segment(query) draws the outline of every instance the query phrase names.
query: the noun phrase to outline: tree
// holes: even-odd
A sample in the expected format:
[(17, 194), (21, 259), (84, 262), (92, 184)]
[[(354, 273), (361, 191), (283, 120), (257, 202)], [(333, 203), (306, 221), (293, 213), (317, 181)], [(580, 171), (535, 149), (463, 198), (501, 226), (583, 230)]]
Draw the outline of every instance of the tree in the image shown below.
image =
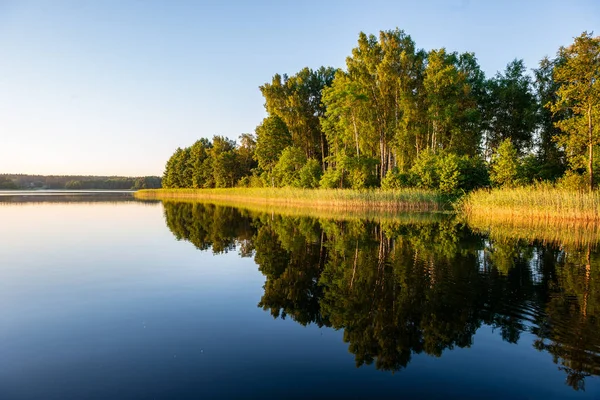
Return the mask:
[(353, 176), (351, 180), (354, 187), (368, 186), (372, 180), (378, 181), (386, 175), (388, 170), (397, 167), (403, 170), (408, 169), (417, 152), (426, 146), (421, 123), (422, 113), (420, 107), (422, 100), (421, 88), (425, 54), (421, 51), (417, 51), (411, 37), (403, 31), (397, 30), (381, 31), (378, 38), (373, 35), (359, 34), (358, 43), (346, 61), (347, 72), (338, 72), (330, 89), (324, 90), (323, 101), (326, 106), (326, 117), (321, 122), (327, 137), (331, 154), (329, 167), (337, 171), (327, 171), (323, 178), (332, 184), (338, 179), (341, 187), (347, 175)]
[(558, 54), (564, 61), (554, 69), (554, 78), (559, 85), (556, 101), (550, 104), (551, 110), (555, 113), (568, 110), (572, 113), (568, 118), (554, 123), (564, 134), (557, 137), (559, 145), (564, 146), (572, 169), (587, 168), (589, 191), (594, 189), (594, 147), (600, 145), (600, 128), (596, 122), (600, 115), (600, 37), (592, 37), (592, 33), (584, 32), (569, 46), (560, 48)]
[(501, 142), (496, 151), (492, 157), (490, 175), (491, 182), (497, 186), (513, 186), (518, 183), (520, 166), (517, 149), (508, 138)]
[(7, 177), (3, 176), (0, 176), (0, 189), (7, 190), (13, 190), (18, 189), (18, 186), (12, 180)]
[(290, 146), (282, 152), (278, 162), (273, 170), (273, 177), (276, 186), (285, 186), (300, 187), (300, 172), (307, 162), (307, 160), (302, 150), (296, 147)]
[(190, 157), (188, 161), (192, 169), (192, 185), (189, 187), (198, 188), (206, 187), (207, 183), (212, 180), (208, 177), (213, 172), (206, 169), (204, 164), (209, 156), (209, 152), (212, 147), (212, 143), (206, 138), (202, 138), (194, 143), (191, 147), (190, 152)]
[(537, 102), (533, 92), (531, 78), (527, 75), (523, 60), (514, 60), (508, 64), (503, 74), (498, 73), (495, 77), (488, 82), (490, 94), (490, 102), (487, 114), (488, 130), (486, 140), (486, 144), (488, 155), (500, 145), (505, 139), (510, 139), (518, 151), (522, 154), (531, 147), (533, 133), (536, 127), (537, 119)]
[(179, 188), (183, 187), (182, 182), (181, 176), (178, 169), (178, 166), (182, 157), (183, 150), (181, 148), (177, 148), (167, 162), (163, 176), (163, 186), (166, 188)]
[(453, 134), (456, 133), (457, 124), (456, 120), (459, 114), (459, 102), (463, 95), (464, 77), (459, 72), (455, 65), (456, 58), (456, 54), (447, 54), (444, 48), (437, 50), (433, 50), (429, 52), (425, 74), (424, 85), (426, 92), (428, 108), (428, 116), (431, 126), (431, 148), (433, 152), (443, 149), (451, 147), (453, 143)]
[(148, 176), (144, 177), (140, 177), (135, 180), (132, 189), (136, 190), (143, 189), (152, 189), (161, 188), (161, 178), (152, 176)]
[(277, 116), (271, 116), (264, 119), (260, 125), (256, 129), (256, 147), (254, 155), (260, 169), (266, 172), (272, 186), (274, 183), (272, 179), (272, 171), (276, 164), (282, 151), (286, 148), (292, 145), (292, 139), (289, 131), (282, 119)]
[(245, 133), (240, 136), (240, 144), (237, 150), (239, 163), (240, 175), (242, 177), (251, 175), (252, 171), (257, 165), (255, 158), (256, 144), (256, 139), (254, 135)]
[(535, 79), (534, 84), (538, 103), (542, 106), (538, 110), (538, 131), (536, 147), (537, 147), (537, 160), (540, 168), (539, 177), (548, 180), (555, 180), (564, 174), (565, 170), (565, 158), (564, 149), (557, 145), (555, 138), (560, 134), (560, 130), (555, 124), (566, 117), (567, 112), (559, 112), (553, 113), (549, 107), (543, 106), (557, 101), (557, 91), (559, 86), (553, 77), (555, 67), (563, 61), (560, 57), (552, 60), (546, 57), (540, 61), (538, 68), (533, 71)]
[(239, 176), (239, 164), (235, 150), (236, 146), (236, 142), (221, 136), (214, 136), (213, 138), (212, 147), (209, 153), (212, 160), (212, 167), (214, 183), (216, 188), (233, 187), (235, 184)]
[(265, 99), (265, 107), (270, 116), (277, 116), (283, 121), (289, 130), (291, 137), (294, 146), (303, 150), (307, 158), (318, 158), (323, 164), (328, 152), (326, 140), (321, 130), (319, 120), (326, 112), (321, 98), (323, 89), (330, 86), (335, 74), (336, 70), (330, 67), (322, 67), (315, 71), (306, 67), (291, 77), (277, 74), (272, 78), (272, 82), (259, 87)]

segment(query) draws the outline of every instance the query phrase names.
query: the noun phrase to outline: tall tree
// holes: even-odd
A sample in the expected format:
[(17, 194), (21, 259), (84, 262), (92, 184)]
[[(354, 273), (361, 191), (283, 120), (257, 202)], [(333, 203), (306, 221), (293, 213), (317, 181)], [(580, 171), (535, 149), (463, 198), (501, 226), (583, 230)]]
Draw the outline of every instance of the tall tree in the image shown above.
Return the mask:
[(181, 161), (184, 156), (184, 152), (181, 148), (177, 148), (167, 162), (166, 165), (163, 177), (163, 186), (166, 188), (179, 188), (183, 187), (183, 176), (182, 172), (179, 167), (181, 166)]
[(293, 76), (275, 74), (271, 83), (266, 83), (259, 87), (265, 99), (265, 107), (270, 116), (277, 116), (285, 123), (290, 132), (294, 146), (303, 149), (307, 158), (318, 158), (323, 161), (327, 155), (326, 140), (320, 128), (319, 118), (326, 113), (321, 98), (323, 89), (331, 84), (336, 70), (332, 68), (322, 67), (315, 71), (308, 68), (303, 69)]
[(556, 101), (551, 105), (551, 109), (554, 113), (569, 110), (573, 113), (569, 118), (556, 122), (556, 126), (560, 128), (564, 134), (558, 137), (559, 144), (565, 147), (568, 159), (572, 168), (580, 168), (587, 167), (589, 190), (594, 190), (594, 147), (600, 145), (600, 128), (596, 122), (600, 116), (600, 37), (593, 37), (591, 33), (583, 32), (569, 47), (561, 47), (557, 55), (565, 60), (554, 69), (554, 78), (559, 85)]
[(284, 149), (292, 145), (292, 138), (287, 126), (283, 120), (277, 116), (269, 116), (263, 120), (261, 124), (256, 129), (256, 137), (257, 135), (256, 147), (254, 155), (259, 167), (267, 174), (267, 179), (271, 181), (271, 185), (275, 185), (272, 178), (272, 171), (278, 160), (280, 155)]
[(402, 169), (410, 167), (410, 158), (414, 158), (415, 146), (418, 152), (419, 129), (415, 129), (415, 122), (419, 120), (417, 111), (420, 81), (423, 65), (423, 54), (415, 50), (415, 45), (410, 36), (403, 31), (397, 29), (392, 31), (381, 31), (378, 37), (360, 32), (357, 47), (352, 50), (352, 56), (346, 59), (347, 72), (337, 74), (331, 89), (326, 90), (324, 102), (328, 108), (327, 119), (332, 118), (332, 122), (324, 121), (323, 125), (333, 152), (336, 170), (344, 170), (352, 163), (358, 174), (367, 178), (371, 169), (369, 159), (377, 159), (376, 172), (377, 179), (383, 178), (390, 169), (399, 165)]
[(205, 168), (205, 163), (209, 155), (210, 149), (212, 148), (212, 144), (207, 138), (202, 138), (193, 144), (190, 149), (190, 157), (189, 162), (192, 168), (192, 183), (190, 187), (197, 188), (201, 188), (206, 187), (207, 183), (213, 180), (208, 176), (212, 174), (212, 170)]
[(256, 149), (256, 139), (254, 135), (245, 133), (240, 136), (240, 144), (237, 150), (238, 158), (240, 165), (240, 176), (247, 176), (251, 174), (253, 169), (257, 166), (257, 162), (254, 158)]
[(499, 73), (488, 82), (491, 99), (487, 115), (488, 119), (489, 129), (486, 135), (486, 151), (488, 156), (504, 139), (510, 139), (518, 150), (522, 153), (531, 148), (533, 133), (536, 127), (537, 102), (533, 92), (531, 78), (526, 74), (526, 70), (523, 60), (514, 60), (508, 64), (503, 74)]
[(534, 84), (538, 102), (541, 106), (538, 110), (538, 125), (536, 145), (537, 149), (537, 157), (540, 168), (539, 174), (540, 178), (553, 180), (563, 175), (565, 168), (564, 153), (564, 149), (558, 146), (555, 139), (561, 132), (556, 123), (566, 117), (569, 111), (565, 110), (553, 113), (547, 105), (555, 103), (557, 99), (557, 91), (559, 86), (553, 76), (555, 67), (563, 61), (560, 57), (552, 60), (545, 56), (540, 62), (538, 68), (533, 71), (535, 79)]
[(235, 141), (226, 138), (222, 136), (214, 136), (210, 153), (213, 163), (213, 174), (215, 187), (233, 187), (239, 178), (239, 165), (237, 157)]

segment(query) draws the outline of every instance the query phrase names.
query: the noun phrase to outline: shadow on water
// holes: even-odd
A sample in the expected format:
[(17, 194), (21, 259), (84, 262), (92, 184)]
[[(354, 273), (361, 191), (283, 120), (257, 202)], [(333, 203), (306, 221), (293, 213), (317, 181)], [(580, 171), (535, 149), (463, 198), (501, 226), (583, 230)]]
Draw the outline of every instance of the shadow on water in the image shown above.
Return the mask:
[(512, 236), (509, 228), (495, 233), (488, 228), (474, 230), (450, 216), (387, 219), (341, 219), (267, 213), (202, 203), (163, 202), (166, 224), (177, 239), (189, 241), (199, 249), (218, 252), (238, 251), (242, 257), (252, 256), (266, 280), (259, 306), (276, 318), (289, 318), (303, 325), (313, 324), (343, 330), (343, 337), (358, 366), (373, 364), (379, 370), (396, 372), (408, 367), (414, 354), (422, 353), (440, 357), (449, 349), (471, 347), (478, 328), (490, 325), (505, 342), (520, 344), (525, 333), (534, 337), (534, 348), (549, 355), (566, 377), (566, 383), (576, 390), (585, 389), (586, 377), (600, 375), (600, 258), (593, 237), (581, 236), (576, 240), (561, 242), (559, 236), (535, 238), (535, 234)]

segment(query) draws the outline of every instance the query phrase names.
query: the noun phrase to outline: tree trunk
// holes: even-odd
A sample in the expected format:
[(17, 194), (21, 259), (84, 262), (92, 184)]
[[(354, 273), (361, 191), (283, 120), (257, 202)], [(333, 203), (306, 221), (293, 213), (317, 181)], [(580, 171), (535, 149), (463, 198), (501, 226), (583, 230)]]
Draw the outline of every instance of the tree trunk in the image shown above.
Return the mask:
[(321, 144), (322, 162), (322, 168), (324, 172), (326, 170), (325, 157), (325, 149), (324, 138), (324, 134), (322, 133), (320, 133)]
[(385, 172), (385, 151), (383, 139), (383, 135), (381, 133), (380, 135), (380, 172), (379, 170), (380, 179), (383, 179), (385, 175), (384, 170)]
[(356, 150), (357, 158), (360, 159), (359, 145), (358, 132), (355, 117), (353, 112), (352, 114), (352, 119), (354, 131), (355, 140), (356, 146)]

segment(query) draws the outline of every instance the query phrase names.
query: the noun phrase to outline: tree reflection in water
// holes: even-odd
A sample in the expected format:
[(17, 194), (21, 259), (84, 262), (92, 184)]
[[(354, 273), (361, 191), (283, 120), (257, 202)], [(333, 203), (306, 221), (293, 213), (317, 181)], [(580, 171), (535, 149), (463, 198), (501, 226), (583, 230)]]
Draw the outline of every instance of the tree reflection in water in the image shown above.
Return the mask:
[(498, 331), (504, 341), (517, 344), (523, 331), (536, 335), (534, 347), (552, 355), (554, 361), (567, 376), (565, 381), (576, 390), (584, 389), (586, 376), (600, 375), (600, 291), (598, 287), (600, 259), (591, 242), (570, 246), (552, 245), (505, 236), (497, 238), (474, 233), (466, 226), (451, 219), (428, 218), (375, 221), (355, 219), (340, 220), (266, 214), (207, 204), (164, 202), (166, 224), (177, 239), (190, 241), (200, 250), (211, 250), (216, 253), (237, 249), (242, 256), (252, 256), (266, 279), (263, 295), (258, 305), (277, 318), (290, 318), (302, 325), (315, 324), (341, 330), (357, 365), (374, 364), (377, 369), (395, 372), (407, 367), (413, 354), (423, 353), (440, 357), (446, 349), (471, 347), (476, 331), (483, 325), (489, 325)]

